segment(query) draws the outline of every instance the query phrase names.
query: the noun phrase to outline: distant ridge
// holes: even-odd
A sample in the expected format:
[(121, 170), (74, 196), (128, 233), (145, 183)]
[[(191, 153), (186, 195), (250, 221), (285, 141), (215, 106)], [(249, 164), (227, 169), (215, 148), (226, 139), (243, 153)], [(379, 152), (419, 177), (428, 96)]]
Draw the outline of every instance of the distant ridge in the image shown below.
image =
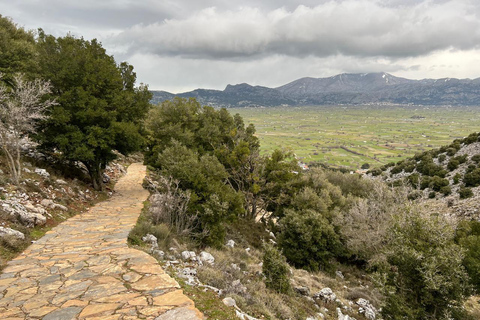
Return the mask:
[(413, 80), (394, 76), (388, 73), (381, 72), (379, 73), (365, 73), (361, 74), (345, 73), (326, 78), (315, 78), (305, 77), (276, 88), (271, 88), (246, 84), (228, 85), (224, 91), (200, 89), (179, 94), (174, 94), (163, 91), (152, 91), (153, 95), (152, 103), (157, 103), (177, 97), (193, 97), (203, 104), (214, 106), (235, 107), (261, 106), (266, 107), (283, 105), (287, 106), (310, 105), (355, 104), (395, 104), (471, 106), (480, 106), (480, 78), (474, 79), (458, 79), (452, 78)]

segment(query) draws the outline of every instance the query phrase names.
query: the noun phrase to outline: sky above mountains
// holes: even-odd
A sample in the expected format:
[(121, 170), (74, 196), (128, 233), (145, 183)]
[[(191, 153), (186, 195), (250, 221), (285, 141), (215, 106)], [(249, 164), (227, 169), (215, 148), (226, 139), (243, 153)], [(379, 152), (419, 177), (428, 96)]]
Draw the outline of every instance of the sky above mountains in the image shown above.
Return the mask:
[(244, 0), (144, 0), (85, 0), (81, 1), (59, 0), (0, 0), (0, 15), (12, 17), (13, 21), (28, 29), (42, 28), (55, 36), (65, 36), (68, 32), (87, 39), (98, 38), (118, 62), (125, 60), (134, 65), (139, 81), (149, 84), (151, 89), (179, 92), (200, 88), (222, 89), (228, 84), (243, 83), (275, 87), (305, 76), (326, 77), (345, 72), (352, 73), (385, 71), (395, 75), (414, 79), (451, 77), (462, 78), (480, 78), (480, 2), (476, 0), (316, 0), (268, 0), (264, 1)]

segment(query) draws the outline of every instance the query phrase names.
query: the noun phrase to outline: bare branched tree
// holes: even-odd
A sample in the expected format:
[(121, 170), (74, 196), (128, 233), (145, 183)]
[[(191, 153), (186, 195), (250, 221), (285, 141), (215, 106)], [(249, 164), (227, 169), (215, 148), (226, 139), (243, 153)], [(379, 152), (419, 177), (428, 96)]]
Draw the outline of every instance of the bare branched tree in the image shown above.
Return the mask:
[(38, 79), (31, 81), (27, 81), (24, 76), (19, 74), (14, 77), (14, 84), (13, 88), (8, 88), (4, 83), (0, 82), (0, 148), (5, 152), (8, 164), (12, 177), (14, 183), (18, 184), (20, 180), (22, 170), (20, 161), (22, 146), (22, 140), (30, 134), (35, 132), (38, 121), (46, 118), (45, 112), (47, 108), (57, 103), (53, 100), (42, 100), (43, 96), (50, 93), (50, 82)]
[(154, 193), (151, 197), (151, 203), (150, 212), (152, 216), (153, 223), (156, 224), (164, 223), (174, 228), (177, 234), (188, 234), (195, 228), (198, 222), (197, 215), (190, 215), (187, 211), (190, 198), (190, 192), (181, 190), (179, 186), (179, 181), (171, 178), (160, 177), (159, 181), (161, 186), (162, 192)]

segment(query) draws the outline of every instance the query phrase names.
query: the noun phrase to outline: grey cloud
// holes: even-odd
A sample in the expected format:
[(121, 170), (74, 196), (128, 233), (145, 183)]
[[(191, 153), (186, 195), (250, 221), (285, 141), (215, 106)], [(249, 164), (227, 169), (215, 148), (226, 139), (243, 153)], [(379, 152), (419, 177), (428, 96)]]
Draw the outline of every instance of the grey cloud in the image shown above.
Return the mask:
[(333, 55), (404, 57), (424, 55), (439, 50), (454, 48), (462, 50), (477, 48), (480, 41), (480, 20), (477, 15), (479, 5), (471, 1), (450, 1), (436, 2), (431, 1), (415, 2), (409, 5), (393, 5), (389, 2), (363, 0), (359, 1), (348, 0), (337, 2), (325, 2), (315, 7), (299, 6), (293, 11), (282, 8), (268, 11), (256, 8), (248, 7), (232, 10), (224, 10), (213, 8), (204, 9), (184, 18), (175, 18), (149, 24), (139, 24), (108, 40), (112, 43), (128, 44), (133, 52), (147, 52), (163, 56), (178, 56), (192, 58), (215, 59), (236, 59), (281, 54), (300, 57), (313, 56), (323, 57)]

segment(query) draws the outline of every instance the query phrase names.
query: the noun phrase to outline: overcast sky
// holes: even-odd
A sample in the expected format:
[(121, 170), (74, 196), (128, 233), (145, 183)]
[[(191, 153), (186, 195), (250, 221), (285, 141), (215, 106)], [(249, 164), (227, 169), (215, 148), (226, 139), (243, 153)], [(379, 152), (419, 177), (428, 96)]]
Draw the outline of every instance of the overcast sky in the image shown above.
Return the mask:
[(200, 88), (224, 89), (227, 84), (247, 83), (272, 87), (279, 86), (302, 77), (325, 77), (347, 72), (388, 72), (394, 75), (415, 79), (452, 77), (461, 78), (480, 78), (480, 1), (476, 0), (280, 0), (255, 1), (251, 0), (138, 0), (0, 0), (0, 15), (12, 17), (13, 21), (28, 29), (42, 28), (55, 36), (65, 36), (68, 32), (89, 39), (98, 38), (110, 54), (115, 56), (117, 62), (127, 61), (135, 67), (139, 81), (149, 84), (151, 89), (179, 92)]

